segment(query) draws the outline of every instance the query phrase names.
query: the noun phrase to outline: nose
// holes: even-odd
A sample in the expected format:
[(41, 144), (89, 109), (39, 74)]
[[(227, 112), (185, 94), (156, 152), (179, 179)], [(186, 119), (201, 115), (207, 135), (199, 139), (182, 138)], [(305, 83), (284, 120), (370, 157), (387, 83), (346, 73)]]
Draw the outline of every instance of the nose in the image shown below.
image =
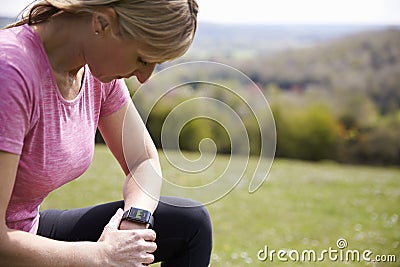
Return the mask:
[(145, 82), (149, 79), (155, 68), (156, 64), (152, 63), (148, 63), (147, 65), (141, 68), (140, 68), (133, 73), (134, 75), (140, 83), (144, 83)]

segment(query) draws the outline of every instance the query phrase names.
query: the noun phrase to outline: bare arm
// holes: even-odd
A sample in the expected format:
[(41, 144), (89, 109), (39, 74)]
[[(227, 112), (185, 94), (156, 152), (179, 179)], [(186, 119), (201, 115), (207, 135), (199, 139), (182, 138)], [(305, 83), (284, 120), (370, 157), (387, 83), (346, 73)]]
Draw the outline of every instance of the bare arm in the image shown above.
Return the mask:
[(123, 189), (125, 204), (125, 209), (132, 207), (142, 208), (153, 212), (157, 206), (159, 198), (162, 180), (161, 175), (161, 171), (157, 151), (145, 126), (136, 109), (133, 104), (129, 102), (116, 112), (108, 116), (100, 118), (99, 127), (102, 135), (111, 151), (121, 166), (127, 176)]
[(154, 256), (148, 253), (154, 252), (156, 248), (155, 241), (155, 233), (151, 230), (147, 230), (117, 231), (123, 211), (119, 210), (109, 223), (102, 235), (99, 242), (67, 242), (57, 241), (20, 231), (9, 229), (6, 225), (6, 210), (12, 191), (15, 182), (16, 172), (20, 156), (0, 151), (0, 267), (27, 266), (53, 267), (62, 266), (72, 266), (76, 267), (81, 266), (144, 266), (140, 263), (150, 263), (154, 260)]
[[(13, 230), (7, 228), (5, 214), (15, 181), (16, 172), (20, 156), (0, 151), (0, 244), (0, 266), (98, 266), (100, 263), (100, 246), (95, 243), (69, 243), (56, 241), (30, 234), (25, 232)], [(94, 257), (86, 257), (83, 253), (87, 255), (97, 255)]]

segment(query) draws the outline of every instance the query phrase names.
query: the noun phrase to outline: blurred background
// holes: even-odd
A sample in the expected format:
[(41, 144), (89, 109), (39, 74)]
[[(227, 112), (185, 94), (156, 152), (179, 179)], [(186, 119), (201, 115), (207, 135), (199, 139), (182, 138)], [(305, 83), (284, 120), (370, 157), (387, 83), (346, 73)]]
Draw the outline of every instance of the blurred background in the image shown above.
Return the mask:
[[(248, 1), (244, 2), (222, 1), (200, 1), (199, 28), (194, 44), (188, 53), (180, 60), (159, 66), (158, 70), (180, 62), (195, 60), (209, 60), (224, 63), (240, 70), (252, 79), (267, 98), (273, 113), (277, 129), (277, 157), (292, 158), (307, 160), (332, 160), (344, 163), (383, 165), (400, 165), (400, 62), (400, 1), (309, 1)], [(220, 152), (230, 152), (223, 132), (198, 121), (191, 124), (181, 133), (181, 147), (190, 150), (198, 150), (198, 141), (207, 136), (215, 140)], [(177, 103), (170, 98), (164, 102), (163, 108), (155, 109), (148, 121), (156, 142), (161, 148), (159, 123), (178, 102), (203, 93), (198, 90), (183, 90), (175, 95)], [(178, 73), (170, 79), (184, 80), (188, 73)], [(229, 85), (229, 73), (219, 73), (215, 76), (223, 77)], [(257, 138), (252, 138), (253, 152), (257, 152)], [(258, 128), (248, 122), (248, 129)], [(231, 107), (236, 99), (228, 100)], [(258, 134), (250, 130), (250, 136)], [(218, 92), (211, 97), (219, 98)], [(188, 144), (185, 140), (196, 140)]]
[[(319, 1), (315, 0), (291, 1), (262, 1), (252, 0), (244, 2), (223, 0), (213, 1), (199, 0), (200, 9), (198, 31), (193, 45), (187, 54), (179, 60), (159, 65), (157, 72), (177, 63), (196, 60), (221, 62), (237, 69), (254, 81), (267, 98), (273, 113), (277, 129), (278, 140), (276, 156), (306, 160), (334, 160), (338, 162), (383, 165), (400, 165), (400, 159), (400, 62), (400, 1), (386, 0)], [(220, 153), (230, 153), (224, 128), (213, 126), (207, 121), (199, 120), (187, 125), (180, 138), (181, 148), (185, 150), (197, 150), (199, 141), (208, 136), (216, 142)], [(147, 124), (158, 147), (162, 148), (160, 123), (177, 103), (204, 93), (193, 89), (178, 90), (150, 114)], [(12, 21), (29, 1), (3, 1), (0, 14), (2, 24)], [(189, 75), (188, 73), (174, 73), (171, 78), (179, 82)], [(134, 78), (128, 82), (132, 95), (139, 87)], [(224, 77), (224, 81), (229, 84), (228, 73), (216, 73), (215, 76)], [(258, 132), (252, 133), (254, 127), (248, 122), (249, 136), (257, 136)], [(257, 154), (257, 137), (252, 142), (253, 152)], [(144, 100), (139, 99), (136, 104), (140, 110)], [(220, 97), (221, 92), (217, 92), (209, 97)], [(228, 105), (233, 106), (232, 99)]]
[[(255, 194), (249, 194), (245, 182), (241, 183), (229, 194), (208, 206), (214, 225), (215, 244), (212, 259), (212, 266), (299, 266), (316, 266), (316, 262), (279, 262), (268, 258), (265, 263), (257, 259), (257, 252), (268, 245), (271, 250), (310, 249), (321, 251), (330, 247), (336, 248), (338, 238), (346, 238), (349, 249), (372, 250), (375, 255), (394, 255), (398, 262), (345, 262), (351, 266), (400, 266), (400, 168), (400, 0), (299, 0), (252, 0), (242, 1), (220, 0), (198, 0), (200, 7), (198, 31), (193, 45), (184, 57), (158, 66), (156, 73), (179, 63), (196, 60), (219, 62), (233, 67), (247, 75), (267, 99), (275, 120), (277, 135), (276, 157), (266, 183)], [(50, 195), (41, 208), (63, 208), (78, 207), (120, 198), (120, 184), (109, 177), (121, 176), (121, 172), (98, 136), (96, 152), (92, 166), (83, 177)], [(189, 99), (205, 96), (220, 100), (232, 107), (238, 107), (238, 99), (217, 90), (211, 90), (193, 85), (184, 87), (169, 94), (153, 108), (146, 122), (148, 128), (158, 148), (165, 175), (185, 182), (189, 174), (179, 172), (163, 155), (161, 137), (162, 123), (175, 106)], [(230, 162), (229, 133), (212, 121), (199, 119), (187, 123), (180, 132), (179, 141), (180, 148), (196, 159), (200, 141), (207, 137), (215, 141), (219, 156), (209, 170), (220, 174)], [(29, 1), (17, 1), (1, 0), (0, 25), (14, 21), (18, 13)], [(249, 116), (243, 119), (248, 131), (252, 157), (258, 160), (260, 142), (258, 126)], [(197, 70), (190, 69), (172, 73), (169, 78), (179, 83), (196, 74)], [(226, 84), (236, 84), (229, 73), (212, 73)], [(144, 96), (133, 100), (142, 114), (149, 103)], [(132, 95), (140, 89), (136, 79), (126, 80)], [(317, 266), (332, 266), (332, 261), (325, 260)], [(84, 197), (80, 192), (85, 186), (91, 189)], [(258, 162), (251, 158), (249, 165), (254, 165)], [(252, 174), (244, 173), (244, 182)], [(199, 106), (192, 109), (208, 108)]]

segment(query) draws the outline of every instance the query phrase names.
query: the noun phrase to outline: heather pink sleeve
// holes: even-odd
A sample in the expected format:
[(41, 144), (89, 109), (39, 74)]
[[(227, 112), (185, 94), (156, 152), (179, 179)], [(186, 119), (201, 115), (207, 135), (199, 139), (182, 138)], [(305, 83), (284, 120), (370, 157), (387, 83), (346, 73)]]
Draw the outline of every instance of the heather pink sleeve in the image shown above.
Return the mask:
[(115, 112), (119, 109), (126, 103), (131, 100), (128, 89), (124, 81), (125, 80), (120, 79), (119, 80), (115, 80), (112, 82), (103, 86), (105, 86), (104, 99), (101, 108), (100, 115), (101, 117), (105, 116), (110, 115)]
[(8, 63), (0, 59), (0, 138), (0, 150), (16, 154), (21, 154), (24, 138), (29, 128), (32, 109), (32, 104), (31, 97), (29, 94), (27, 83), (23, 76), (16, 66)]

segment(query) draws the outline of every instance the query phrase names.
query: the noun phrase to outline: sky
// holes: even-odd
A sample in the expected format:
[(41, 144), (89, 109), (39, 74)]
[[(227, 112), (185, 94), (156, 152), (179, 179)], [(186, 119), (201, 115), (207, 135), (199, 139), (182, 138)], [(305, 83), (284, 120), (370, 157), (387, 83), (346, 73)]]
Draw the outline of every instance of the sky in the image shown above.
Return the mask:
[[(250, 24), (255, 23), (278, 24), (381, 24), (400, 25), (400, 0), (198, 0), (200, 8), (199, 17), (199, 21), (221, 23), (245, 23)], [(0, 16), (16, 17), (23, 8), (33, 0), (0, 0)]]

